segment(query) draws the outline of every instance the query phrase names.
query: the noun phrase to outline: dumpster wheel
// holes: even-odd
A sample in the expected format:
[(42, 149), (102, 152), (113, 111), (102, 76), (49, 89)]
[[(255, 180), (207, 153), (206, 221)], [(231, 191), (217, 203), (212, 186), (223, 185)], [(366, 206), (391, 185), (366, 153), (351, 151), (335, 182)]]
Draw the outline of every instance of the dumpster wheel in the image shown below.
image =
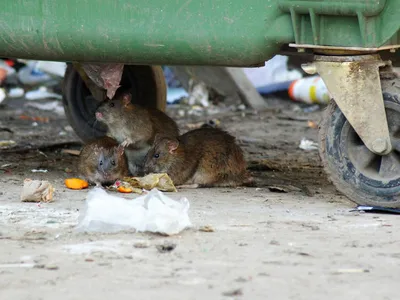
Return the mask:
[[(65, 73), (63, 85), (63, 99), (64, 109), (68, 120), (71, 126), (80, 139), (85, 142), (104, 136), (106, 133), (106, 126), (96, 121), (95, 112), (100, 103), (94, 98), (77, 71), (69, 64)], [(158, 66), (125, 65), (121, 80), (121, 86), (125, 88), (129, 88), (132, 94), (132, 103), (165, 111), (166, 105), (166, 86), (162, 68)]]
[(400, 207), (400, 102), (396, 91), (397, 81), (390, 84), (389, 92), (384, 88), (383, 95), (391, 142), (393, 148), (391, 152), (386, 155), (378, 155), (370, 151), (364, 144), (347, 120), (334, 101), (330, 103), (321, 122), (319, 135), (320, 155), (326, 172), (337, 189), (354, 202), (360, 205), (371, 205), (396, 208)]

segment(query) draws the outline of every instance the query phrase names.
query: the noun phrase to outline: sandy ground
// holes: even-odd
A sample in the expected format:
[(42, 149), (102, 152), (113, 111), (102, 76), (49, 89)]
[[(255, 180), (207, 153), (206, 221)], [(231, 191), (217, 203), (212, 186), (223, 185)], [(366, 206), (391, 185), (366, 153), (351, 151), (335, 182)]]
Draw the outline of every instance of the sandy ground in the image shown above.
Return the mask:
[[(77, 232), (75, 228), (79, 215), (84, 207), (87, 191), (71, 191), (64, 188), (63, 182), (65, 178), (77, 175), (76, 156), (61, 153), (63, 148), (79, 149), (79, 142), (64, 117), (26, 107), (24, 101), (12, 100), (0, 109), (1, 139), (12, 139), (17, 142), (16, 148), (0, 151), (0, 299), (26, 300), (55, 299), (329, 299), (398, 299), (397, 290), (399, 278), (400, 242), (395, 230), (400, 224), (400, 218), (390, 215), (363, 214), (350, 211), (355, 205), (339, 194), (328, 182), (321, 167), (317, 151), (305, 151), (298, 148), (301, 138), (305, 137), (316, 141), (317, 129), (309, 128), (307, 120), (318, 122), (322, 111), (305, 114), (298, 105), (269, 98), (270, 109), (264, 112), (236, 112), (213, 115), (221, 121), (221, 126), (236, 136), (246, 153), (250, 169), (257, 180), (259, 188), (181, 190), (177, 193), (168, 193), (174, 200), (184, 196), (189, 199), (192, 228), (172, 237), (130, 232), (107, 234)], [(56, 186), (55, 202), (47, 204), (21, 203), (19, 197), (24, 178), (47, 179)], [(196, 118), (177, 118), (182, 129), (210, 118), (205, 116)], [(20, 115), (50, 117), (49, 123), (38, 122), (34, 126), (31, 120), (21, 119)], [(156, 247), (165, 242), (172, 243), (177, 246), (169, 252), (161, 253)], [(272, 185), (285, 189), (286, 193), (273, 192), (269, 190)], [(206, 225), (211, 226), (215, 232), (203, 232), (198, 229)], [(31, 169), (46, 169), (49, 173), (32, 173)], [(178, 110), (170, 109), (171, 116)]]

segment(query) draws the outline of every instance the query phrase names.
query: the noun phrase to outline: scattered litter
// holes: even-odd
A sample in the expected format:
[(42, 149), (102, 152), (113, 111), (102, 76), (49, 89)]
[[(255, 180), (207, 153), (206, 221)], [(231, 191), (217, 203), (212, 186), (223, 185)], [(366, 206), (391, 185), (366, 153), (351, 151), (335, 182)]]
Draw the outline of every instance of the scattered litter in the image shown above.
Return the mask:
[(268, 187), (269, 191), (277, 193), (288, 193), (288, 190), (284, 188), (276, 186), (272, 186)]
[(41, 103), (34, 103), (30, 102), (25, 105), (26, 107), (30, 107), (38, 109), (44, 111), (51, 111), (55, 113), (60, 116), (63, 116), (64, 114), (64, 108), (61, 102), (59, 101), (51, 101), (53, 102)]
[(82, 64), (82, 67), (90, 79), (99, 87), (106, 89), (108, 98), (111, 99), (114, 97), (116, 90), (120, 87), (120, 83), (124, 67), (124, 64), (90, 64), (84, 63), (86, 64)]
[(270, 59), (271, 60), (266, 61), (264, 66), (259, 68), (242, 68), (247, 77), (253, 85), (261, 94), (266, 94), (288, 89), (289, 86), (292, 81), (302, 78), (302, 73), (297, 70), (288, 70), (287, 61), (288, 63), (288, 56), (277, 55)]
[(310, 150), (318, 150), (318, 143), (312, 141), (307, 139), (303, 138), (300, 143), (299, 148), (307, 151)]
[(166, 241), (162, 244), (160, 244), (156, 245), (157, 250), (161, 253), (165, 253), (170, 252), (175, 249), (177, 245), (174, 243), (167, 241)]
[(68, 154), (76, 156), (79, 156), (80, 154), (80, 150), (66, 149), (62, 149), (61, 152), (63, 154)]
[(188, 215), (188, 211), (190, 206), (189, 202), (186, 198), (176, 201), (166, 196), (161, 192), (156, 189), (151, 190), (148, 194), (139, 197), (133, 200), (129, 200), (109, 194), (105, 190), (96, 187), (88, 193), (86, 200), (85, 209), (81, 212), (78, 230), (87, 231), (114, 232), (127, 229), (134, 229), (138, 232), (151, 232), (169, 235), (177, 234), (187, 228), (192, 226)]
[(289, 95), (292, 100), (296, 101), (300, 101), (306, 103), (311, 103), (328, 104), (331, 98), (328, 90), (321, 77), (319, 76), (313, 76), (309, 77), (303, 78), (293, 81), (289, 88)]
[(316, 122), (312, 121), (308, 121), (307, 123), (308, 127), (315, 129), (318, 128), (318, 124)]
[(143, 194), (143, 189), (147, 190), (151, 190), (155, 188), (161, 191), (166, 192), (177, 192), (176, 188), (167, 173), (159, 173), (157, 174), (153, 173), (147, 175), (143, 177), (125, 177), (122, 181), (118, 181), (115, 185), (111, 187), (111, 190), (119, 190), (121, 186), (125, 189), (139, 194)]
[(390, 208), (383, 207), (379, 206), (365, 206), (361, 205), (359, 206), (349, 212), (353, 212), (356, 211), (360, 212), (373, 213), (392, 214), (400, 214), (400, 209)]
[(25, 98), (28, 100), (36, 100), (53, 98), (62, 100), (62, 96), (58, 94), (49, 92), (47, 88), (43, 86), (42, 86), (38, 88), (38, 89), (30, 91), (26, 93)]
[(10, 163), (6, 164), (4, 164), (0, 166), (0, 169), (5, 169), (10, 167), (13, 165)]
[(1, 103), (5, 100), (6, 96), (6, 93), (4, 89), (2, 88), (0, 88), (0, 103)]
[(147, 248), (151, 245), (148, 242), (144, 241), (142, 242), (137, 242), (133, 244), (133, 247), (136, 248)]
[(243, 295), (242, 289), (238, 288), (240, 289), (236, 289), (229, 291), (225, 292), (221, 295), (225, 296), (229, 296), (230, 297), (235, 296), (239, 296)]
[(204, 107), (208, 107), (209, 105), (209, 100), (208, 102), (209, 97), (209, 93), (206, 84), (202, 82), (195, 83), (193, 79), (190, 79), (189, 84), (189, 91), (188, 104), (192, 106), (196, 104)]
[(316, 112), (316, 111), (320, 110), (321, 106), (320, 108), (320, 105), (310, 105), (312, 106), (305, 107), (303, 110), (303, 112), (308, 113)]
[(336, 274), (353, 273), (367, 273), (371, 272), (367, 269), (340, 269), (332, 273)]
[(17, 87), (13, 88), (11, 88), (8, 92), (8, 97), (13, 98), (18, 98), (22, 97), (25, 93), (24, 89)]
[(13, 147), (16, 146), (16, 142), (12, 140), (4, 140), (0, 141), (0, 149), (8, 149)]
[(65, 186), (70, 189), (77, 190), (79, 190), (84, 189), (88, 187), (88, 182), (82, 179), (78, 178), (67, 178), (69, 179), (65, 179)]
[(31, 172), (36, 173), (46, 173), (49, 171), (46, 169), (32, 169)]
[(67, 64), (63, 62), (47, 61), (37, 61), (37, 63), (35, 67), (39, 70), (49, 74), (54, 75), (60, 77), (64, 77), (67, 66)]
[(48, 270), (57, 270), (60, 268), (58, 266), (54, 265), (47, 265), (44, 267)]
[(21, 115), (18, 117), (22, 120), (28, 120), (38, 122), (44, 123), (48, 123), (49, 122), (49, 118), (47, 117), (33, 117), (25, 115)]
[(214, 230), (210, 225), (207, 225), (203, 226), (199, 228), (199, 231), (204, 232), (214, 232)]
[(167, 103), (170, 104), (174, 104), (178, 102), (179, 103), (181, 99), (186, 98), (189, 96), (185, 89), (181, 88), (169, 88), (168, 86), (167, 91)]
[(20, 82), (25, 85), (33, 85), (42, 84), (51, 80), (51, 77), (47, 74), (41, 71), (37, 68), (37, 65), (38, 61), (26, 61), (26, 66), (22, 67), (18, 72), (17, 76)]
[(21, 197), (20, 197), (22, 202), (53, 202), (53, 194), (55, 190), (53, 186), (47, 181), (42, 181), (29, 179), (25, 179), (23, 188), (21, 193)]

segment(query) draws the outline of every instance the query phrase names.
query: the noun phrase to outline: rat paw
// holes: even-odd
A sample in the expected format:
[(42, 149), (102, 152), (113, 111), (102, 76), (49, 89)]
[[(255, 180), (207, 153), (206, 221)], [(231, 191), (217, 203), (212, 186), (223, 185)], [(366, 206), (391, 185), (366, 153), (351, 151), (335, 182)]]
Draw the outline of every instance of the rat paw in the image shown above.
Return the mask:
[(123, 146), (124, 148), (129, 146), (129, 145), (133, 143), (130, 139), (125, 139), (121, 144), (122, 148)]

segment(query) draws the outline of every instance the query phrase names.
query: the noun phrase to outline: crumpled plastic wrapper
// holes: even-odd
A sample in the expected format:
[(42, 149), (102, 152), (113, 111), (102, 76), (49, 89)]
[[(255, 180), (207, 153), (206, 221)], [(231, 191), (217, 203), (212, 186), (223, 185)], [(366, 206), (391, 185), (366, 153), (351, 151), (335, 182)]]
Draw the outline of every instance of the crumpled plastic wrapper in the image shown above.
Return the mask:
[[(143, 189), (147, 190), (151, 190), (155, 188), (161, 191), (166, 192), (177, 192), (177, 190), (173, 183), (172, 179), (168, 175), (167, 173), (152, 173), (142, 177), (127, 177), (123, 178), (123, 181), (119, 183), (121, 185), (127, 188), (131, 188), (134, 193), (143, 194)], [(116, 188), (111, 188), (114, 190)]]
[(80, 215), (77, 230), (89, 232), (114, 232), (133, 229), (139, 232), (148, 232), (159, 233), (165, 235), (174, 235), (192, 226), (189, 217), (188, 212), (190, 205), (188, 199), (184, 198), (176, 201), (164, 195), (161, 191), (154, 189), (144, 195), (132, 200), (128, 200), (108, 193), (103, 189), (96, 187), (87, 194), (85, 206)]
[(47, 181), (34, 180), (30, 179), (25, 179), (23, 188), (20, 197), (22, 202), (53, 202), (53, 194), (55, 190), (53, 186)]
[(98, 86), (105, 89), (107, 92), (107, 98), (112, 99), (115, 94), (117, 89), (119, 88), (124, 66), (124, 64), (82, 64), (83, 69), (90, 79)]

